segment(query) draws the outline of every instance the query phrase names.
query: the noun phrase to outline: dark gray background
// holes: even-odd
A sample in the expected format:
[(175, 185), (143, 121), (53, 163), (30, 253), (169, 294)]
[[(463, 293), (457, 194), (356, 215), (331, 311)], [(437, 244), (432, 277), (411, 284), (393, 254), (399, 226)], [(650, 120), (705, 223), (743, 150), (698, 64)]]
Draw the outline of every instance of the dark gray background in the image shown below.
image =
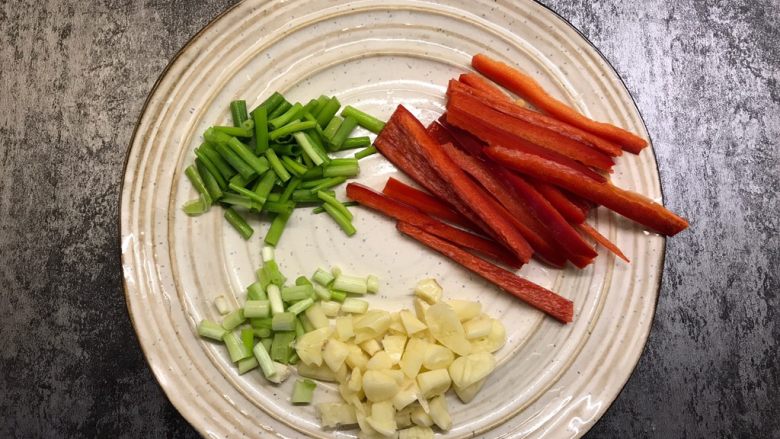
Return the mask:
[[(118, 253), (118, 204), (124, 156), (145, 97), (168, 61), (193, 34), (233, 2), (227, 0), (166, 2), (40, 0), (0, 2), (0, 372), (0, 437), (98, 436), (103, 437), (196, 436), (195, 432), (175, 411), (152, 376), (139, 347), (125, 309)], [(693, 220), (691, 229), (669, 241), (657, 314), (647, 347), (630, 381), (588, 437), (780, 437), (777, 292), (780, 288), (778, 222), (780, 74), (780, 4), (776, 1), (667, 1), (627, 2), (613, 1), (544, 2), (579, 28), (610, 60), (634, 96), (655, 143), (667, 206)]]

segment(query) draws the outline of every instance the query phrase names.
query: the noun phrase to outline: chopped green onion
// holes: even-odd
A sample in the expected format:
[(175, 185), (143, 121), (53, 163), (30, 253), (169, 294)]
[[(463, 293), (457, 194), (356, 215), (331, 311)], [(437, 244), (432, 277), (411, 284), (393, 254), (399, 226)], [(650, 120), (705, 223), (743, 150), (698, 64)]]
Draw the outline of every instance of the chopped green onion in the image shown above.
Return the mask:
[(296, 380), (293, 389), (291, 400), (292, 404), (310, 404), (313, 398), (313, 393), (316, 387), (316, 383), (309, 379), (305, 378)]
[(350, 138), (346, 138), (339, 150), (346, 150), (350, 149), (361, 148), (369, 146), (371, 143), (370, 137), (366, 136), (357, 137)]
[[(221, 189), (225, 189), (227, 186), (227, 181), (229, 177), (226, 178), (222, 170), (202, 148), (195, 149), (196, 161), (201, 161), (203, 164), (215, 178), (219, 184)], [(213, 152), (225, 166), (225, 171), (229, 173), (230, 176), (234, 175), (235, 173), (225, 161), (215, 152)]]
[(271, 282), (279, 287), (283, 285), (287, 278), (281, 273), (275, 260), (271, 260), (264, 263), (264, 268), (269, 276), (271, 280)]
[(264, 240), (265, 243), (271, 245), (275, 246), (277, 245), (287, 223), (291, 215), (292, 211), (291, 209), (290, 211), (277, 214), (272, 221)]
[(321, 155), (317, 150), (312, 142), (311, 137), (307, 136), (305, 132), (297, 132), (293, 134), (293, 137), (297, 143), (303, 151), (311, 160), (316, 166), (318, 166), (325, 162), (325, 161)]
[(246, 348), (238, 334), (235, 332), (227, 331), (222, 339), (227, 349), (232, 362), (235, 363), (243, 359), (251, 357), (252, 353), (252, 350)]
[(277, 332), (274, 334), (270, 352), (270, 356), (272, 360), (277, 361), (281, 363), (286, 364), (292, 351), (292, 345), (296, 336), (295, 332), (291, 331), (285, 331), (281, 332)]
[[(302, 150), (298, 144), (294, 143), (287, 143), (285, 144), (275, 143), (271, 144), (271, 148), (279, 155), (297, 156), (301, 155)], [(292, 136), (289, 137), (294, 140)]]
[(377, 293), (379, 290), (379, 278), (374, 275), (371, 275), (367, 276), (366, 281), (367, 291), (370, 293)]
[(272, 130), (276, 130), (286, 125), (290, 122), (300, 118), (303, 113), (303, 106), (299, 103), (295, 103), (283, 114), (269, 120), (268, 125)]
[(277, 374), (276, 368), (273, 362), (268, 353), (268, 349), (265, 344), (265, 340), (269, 340), (270, 344), (270, 339), (263, 339), (261, 343), (258, 343), (254, 346), (253, 351), (254, 355), (258, 362), (264, 375), (267, 379), (276, 376)]
[(336, 177), (332, 177), (326, 178), (321, 180), (320, 183), (315, 186), (310, 188), (311, 192), (316, 194), (316, 192), (331, 188), (339, 185), (345, 182), (346, 178), (342, 176), (338, 176)]
[(248, 178), (243, 177), (243, 176), (239, 174), (233, 176), (229, 181), (229, 186), (239, 187), (242, 188), (246, 188), (257, 176), (256, 174), (252, 174), (252, 176)]
[(244, 316), (248, 318), (267, 318), (270, 314), (270, 302), (267, 300), (247, 300), (244, 305)]
[(292, 201), (288, 201), (283, 203), (279, 202), (268, 201), (262, 206), (262, 211), (265, 212), (277, 214), (290, 214), (295, 207), (295, 203)]
[(265, 289), (262, 282), (258, 281), (251, 284), (247, 287), (247, 294), (248, 300), (267, 300), (267, 296), (265, 293)]
[(290, 175), (284, 167), (278, 157), (274, 150), (269, 148), (264, 153), (271, 167), (282, 182), (285, 182), (290, 179)]
[(282, 137), (293, 134), (297, 132), (314, 128), (316, 125), (316, 121), (310, 121), (302, 121), (292, 122), (279, 128), (269, 132), (269, 140), (275, 140)]
[(250, 190), (240, 186), (232, 181), (229, 185), (229, 188), (239, 194), (252, 200), (253, 203), (252, 208), (261, 207), (265, 200), (261, 196)]
[(300, 318), (306, 316), (300, 316), (300, 314), (296, 320), (295, 331), (297, 339), (299, 337), (300, 337), (305, 334), (305, 330)]
[(299, 313), (298, 318), (305, 332), (310, 332), (316, 329), (314, 326), (305, 314), (300, 314)]
[(353, 158), (335, 158), (337, 159), (332, 159), (329, 165), (334, 165), (332, 166), (341, 165), (358, 165), (358, 160)]
[[(277, 192), (273, 192), (269, 194), (268, 197), (267, 201), (279, 202), (281, 194), (282, 193)], [(277, 180), (277, 186), (279, 186), (279, 182)]]
[(357, 122), (354, 118), (350, 117), (345, 117), (335, 134), (330, 138), (331, 150), (334, 151), (340, 149), (342, 145), (347, 138), (357, 126)]
[(366, 312), (368, 308), (368, 303), (367, 301), (355, 298), (346, 298), (341, 306), (341, 310), (346, 313), (358, 314), (362, 314)]
[(335, 177), (339, 176), (348, 177), (354, 177), (358, 175), (360, 170), (359, 166), (356, 164), (352, 165), (329, 165), (324, 168), (323, 175), (326, 177)]
[(245, 328), (241, 330), (241, 339), (243, 344), (246, 349), (251, 352), (253, 348), (254, 344), (254, 333), (252, 328)]
[(356, 153), (355, 153), (354, 157), (357, 159), (361, 159), (374, 154), (378, 152), (377, 151), (376, 147), (372, 145)]
[(308, 169), (300, 178), (305, 181), (310, 181), (323, 178), (323, 167), (318, 166)]
[(238, 370), (240, 375), (241, 375), (258, 367), (259, 365), (258, 360), (253, 356), (243, 359), (238, 362)]
[(323, 131), (323, 134), (327, 140), (331, 139), (338, 129), (341, 124), (343, 119), (338, 116), (334, 116), (328, 124)]
[(267, 245), (265, 246), (264, 246), (261, 253), (262, 259), (264, 263), (270, 261), (275, 260), (275, 248), (272, 246)]
[(314, 303), (314, 300), (310, 297), (305, 299), (304, 299), (294, 303), (288, 308), (288, 312), (292, 313), (297, 315), (304, 311)]
[(212, 175), (202, 160), (196, 158), (195, 162), (196, 168), (211, 198), (212, 202), (218, 200), (222, 197), (222, 191), (220, 185), (214, 175)]
[(199, 174), (195, 165), (189, 165), (185, 170), (185, 174), (191, 182), (194, 187), (204, 201), (204, 204), (211, 206), (212, 199), (206, 187), (204, 182), (201, 178)]
[(321, 268), (318, 268), (312, 276), (312, 280), (317, 283), (321, 285), (326, 286), (330, 284), (335, 278), (331, 273)]
[[(233, 123), (235, 127), (240, 127), (243, 122), (248, 119), (246, 103), (244, 100), (235, 100), (230, 103), (230, 109)], [(251, 136), (246, 137), (252, 137)]]
[[(270, 322), (268, 328), (253, 328), (254, 333), (257, 338), (266, 338), (271, 336), (272, 332), (270, 328)], [(269, 319), (268, 318), (269, 322), (271, 321), (270, 317)]]
[(280, 314), (284, 312), (284, 307), (279, 288), (277, 285), (272, 284), (267, 287), (267, 294), (270, 302), (270, 306), (272, 315)]
[(335, 265), (331, 267), (331, 272), (335, 278), (342, 274), (343, 270), (338, 266), (335, 266)]
[(288, 156), (283, 156), (281, 159), (283, 165), (292, 175), (299, 176), (305, 173), (308, 169), (304, 166), (298, 163), (292, 159)]
[(202, 214), (208, 211), (209, 207), (204, 201), (202, 197), (187, 201), (183, 204), (182, 209), (187, 215), (192, 216), (197, 216)]
[(195, 151), (197, 156), (199, 152), (204, 157), (208, 158), (217, 168), (219, 173), (223, 176), (223, 179), (228, 180), (237, 173), (235, 170), (220, 154), (213, 145), (205, 142)]
[(237, 327), (247, 321), (242, 308), (238, 308), (223, 318), (222, 325), (224, 329), (229, 331)]
[(259, 344), (263, 344), (261, 345), (265, 348), (266, 352), (270, 352), (270, 351), (272, 344), (272, 340), (269, 335), (269, 337), (267, 338), (262, 338)]
[(336, 114), (341, 105), (336, 97), (332, 97), (328, 102), (326, 102), (318, 112), (316, 116), (318, 125), (321, 127), (327, 126), (330, 121)]
[(326, 203), (322, 206), (328, 214), (339, 226), (343, 230), (347, 236), (352, 236), (356, 233), (356, 229), (349, 219), (331, 205)]
[(331, 299), (338, 302), (344, 302), (347, 296), (346, 292), (340, 291), (331, 290)]
[[(292, 200), (296, 202), (305, 203), (318, 202), (320, 201), (316, 194), (311, 191), (307, 189), (300, 189), (294, 191), (292, 195)], [(329, 191), (332, 192), (335, 196), (335, 192)]]
[(253, 115), (261, 109), (265, 110), (268, 115), (286, 100), (284, 98), (279, 92), (275, 92), (254, 109), (251, 113)]
[(261, 207), (257, 202), (245, 196), (229, 192), (225, 192), (218, 202), (232, 206), (234, 205), (249, 209), (259, 210)]
[(331, 296), (331, 291), (326, 287), (319, 284), (314, 284), (313, 287), (316, 296), (321, 300), (330, 300)]
[(307, 286), (312, 286), (312, 285), (311, 281), (304, 276), (299, 276), (295, 281), (295, 285), (298, 286), (302, 286), (306, 285)]
[(317, 196), (324, 202), (334, 208), (350, 221), (353, 219), (352, 213), (339, 201), (333, 196), (322, 191), (318, 191)]
[(282, 288), (281, 293), (281, 297), (283, 301), (288, 303), (303, 300), (311, 297), (315, 294), (312, 285), (297, 285), (295, 286)]
[(279, 199), (279, 202), (287, 202), (290, 198), (294, 192), (301, 183), (301, 179), (298, 177), (293, 177), (287, 184), (284, 189)]
[(215, 143), (214, 147), (221, 157), (236, 171), (244, 178), (248, 180), (249, 179), (256, 175), (256, 171), (238, 155), (228, 146), (222, 143)]
[[(359, 203), (352, 201), (348, 201), (340, 203), (346, 207), (350, 207), (359, 205)], [(313, 214), (319, 214), (325, 212), (324, 208), (321, 206), (317, 207), (315, 207), (312, 211)]]
[(221, 341), (226, 333), (227, 331), (220, 325), (214, 322), (205, 319), (201, 320), (197, 327), (197, 331), (199, 336), (216, 340)]
[(268, 317), (266, 318), (254, 318), (250, 319), (250, 324), (253, 329), (266, 329), (270, 330), (272, 327), (272, 318)]
[(222, 315), (226, 315), (226, 314), (230, 313), (230, 308), (227, 301), (224, 296), (219, 296), (214, 299), (214, 304), (221, 316)]
[(260, 298), (252, 298), (258, 300), (263, 300), (267, 299), (267, 295), (265, 294), (265, 290), (268, 285), (272, 283), (271, 278), (265, 269), (265, 267), (261, 267), (255, 271), (256, 276), (258, 281), (262, 288), (264, 297)]
[(284, 312), (276, 314), (272, 317), (272, 331), (294, 331), (295, 325), (295, 314), (290, 312)]
[(253, 135), (253, 130), (244, 128), (240, 126), (213, 126), (212, 128), (215, 130), (230, 136), (246, 138), (251, 138)]
[(226, 208), (224, 215), (225, 219), (234, 227), (245, 240), (249, 239), (253, 233), (253, 229), (247, 224), (243, 217), (239, 214), (232, 208)]
[(268, 138), (269, 134), (267, 124), (267, 109), (261, 106), (252, 113), (255, 128), (255, 141), (256, 141), (254, 153), (257, 155), (264, 153), (268, 148)]
[(367, 282), (365, 278), (343, 274), (341, 274), (335, 278), (332, 288), (354, 294), (364, 294), (368, 291), (367, 286)]
[(252, 119), (248, 119), (241, 123), (241, 128), (248, 130), (250, 132), (250, 136), (246, 136), (251, 138), (254, 133), (254, 122)]
[(269, 112), (267, 116), (269, 120), (276, 118), (287, 112), (291, 107), (292, 109), (292, 104), (285, 100), (283, 100), (274, 110)]
[(378, 134), (384, 127), (386, 123), (366, 113), (351, 106), (346, 106), (340, 115), (345, 118), (350, 117), (355, 119), (360, 126), (376, 134)]
[(294, 365), (298, 363), (299, 359), (299, 358), (296, 352), (294, 351), (293, 351), (288, 360), (288, 364)]
[(268, 169), (268, 165), (265, 160), (254, 155), (249, 147), (236, 138), (216, 130), (212, 126), (203, 134), (208, 143), (214, 143), (217, 147), (220, 145), (227, 145), (242, 161), (248, 165), (258, 174), (262, 174)]

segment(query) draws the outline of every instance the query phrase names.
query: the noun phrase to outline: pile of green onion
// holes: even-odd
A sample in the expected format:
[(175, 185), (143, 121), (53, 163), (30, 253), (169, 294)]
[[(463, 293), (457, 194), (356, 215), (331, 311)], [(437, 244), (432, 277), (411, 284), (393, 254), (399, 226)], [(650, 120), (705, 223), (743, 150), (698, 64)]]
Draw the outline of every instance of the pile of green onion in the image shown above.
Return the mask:
[[(195, 163), (186, 168), (185, 173), (200, 196), (196, 199), (188, 201), (183, 206), (184, 213), (194, 216), (207, 212), (216, 202), (225, 208), (224, 216), (245, 240), (255, 232), (245, 219), (246, 213), (265, 213), (273, 219), (264, 241), (269, 245), (276, 246), (294, 209), (302, 205), (316, 204), (315, 213), (326, 212), (349, 237), (356, 233), (348, 203), (343, 203), (336, 199), (333, 189), (359, 173), (358, 160), (376, 152), (369, 136), (349, 137), (358, 125), (376, 134), (384, 128), (384, 122), (348, 105), (337, 115), (341, 105), (337, 98), (324, 95), (305, 104), (289, 102), (277, 91), (251, 112), (247, 112), (246, 102), (240, 99), (230, 104), (233, 126), (212, 126), (203, 133), (204, 141), (195, 151)], [(364, 147), (351, 158), (332, 158), (329, 153)]]
[[(259, 367), (266, 379), (275, 383), (283, 382), (289, 374), (289, 366), (299, 362), (294, 348), (296, 339), (306, 333), (330, 325), (328, 317), (334, 317), (339, 313), (364, 314), (368, 308), (368, 302), (355, 296), (378, 292), (378, 278), (372, 275), (365, 277), (344, 274), (336, 267), (328, 271), (319, 267), (310, 278), (303, 276), (296, 277), (293, 285), (287, 285), (287, 279), (279, 270), (273, 247), (267, 246), (263, 249), (263, 265), (256, 272), (257, 281), (248, 286), (244, 306), (232, 311), (224, 297), (220, 296), (214, 301), (218, 311), (224, 317), (220, 323), (205, 319), (198, 324), (197, 331), (201, 337), (223, 342), (233, 363), (237, 366), (240, 375)], [(310, 403), (316, 383), (307, 379), (298, 379), (293, 388), (292, 402), (298, 404)]]

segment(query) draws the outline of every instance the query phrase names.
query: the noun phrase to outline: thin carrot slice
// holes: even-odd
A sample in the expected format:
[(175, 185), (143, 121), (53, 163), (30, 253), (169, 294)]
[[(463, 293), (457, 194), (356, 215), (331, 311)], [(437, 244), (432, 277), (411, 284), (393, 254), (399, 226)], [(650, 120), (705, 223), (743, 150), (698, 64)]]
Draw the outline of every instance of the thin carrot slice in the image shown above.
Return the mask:
[(527, 179), (539, 193), (543, 195), (561, 214), (566, 220), (575, 224), (582, 224), (586, 219), (586, 215), (585, 211), (573, 202), (556, 187), (540, 181), (536, 179), (531, 179), (529, 176)]
[(465, 73), (460, 75), (458, 80), (462, 83), (487, 94), (495, 98), (503, 100), (512, 103), (511, 99), (508, 95), (484, 78), (474, 73)]
[(618, 188), (608, 183), (598, 183), (588, 179), (584, 179), (575, 171), (558, 163), (513, 149), (501, 147), (487, 147), (484, 152), (490, 157), (508, 167), (546, 182), (560, 187), (612, 210), (647, 227), (667, 236), (673, 236), (688, 227), (688, 221), (640, 194)]
[(569, 106), (551, 96), (530, 76), (504, 63), (494, 60), (483, 54), (477, 54), (472, 59), (472, 66), (485, 76), (502, 86), (526, 99), (539, 109), (563, 121), (611, 141), (619, 145), (625, 150), (637, 154), (647, 145), (647, 141), (626, 130), (607, 123), (593, 121)]
[(587, 223), (583, 222), (574, 226), (582, 233), (590, 237), (600, 245), (607, 249), (618, 257), (624, 260), (625, 262), (630, 263), (630, 261), (620, 249), (606, 237), (601, 234), (594, 228)]
[(492, 241), (454, 227), (433, 218), (412, 207), (407, 206), (369, 188), (357, 183), (348, 183), (346, 190), (347, 197), (365, 206), (378, 211), (397, 220), (406, 222), (421, 228), (427, 232), (460, 246), (480, 253), (514, 268), (518, 268), (522, 266), (519, 260), (498, 244)]
[[(439, 177), (447, 183), (461, 202), (461, 206), (468, 206), (468, 212), (474, 212), (485, 225), (491, 230), (494, 237), (511, 251), (524, 263), (528, 262), (533, 252), (530, 246), (513, 224), (502, 215), (494, 211), (490, 202), (491, 197), (453, 162), (436, 142), (428, 136), (422, 124), (407, 110), (400, 104), (390, 119), (396, 121), (400, 130), (404, 132), (409, 150), (420, 151), (426, 160), (426, 164), (436, 171)], [(459, 207), (455, 205), (457, 209), (463, 213)]]
[(486, 261), (465, 251), (414, 226), (403, 222), (397, 222), (398, 230), (453, 260), (459, 264), (537, 309), (544, 312), (562, 323), (570, 323), (573, 319), (573, 302), (551, 291)]
[(545, 128), (540, 127), (523, 120), (507, 115), (492, 108), (471, 94), (454, 89), (450, 89), (447, 107), (448, 112), (458, 109), (466, 112), (474, 117), (479, 117), (482, 122), (511, 136), (533, 143), (571, 158), (591, 167), (604, 171), (609, 171), (614, 164), (612, 157), (584, 144)]
[(588, 178), (600, 182), (605, 182), (606, 178), (579, 162), (553, 151), (510, 135), (482, 120), (481, 115), (468, 113), (459, 109), (453, 108), (446, 113), (447, 122), (466, 131), (493, 146), (502, 146), (520, 150), (529, 153), (534, 154), (559, 163), (580, 172), (583, 178)]
[(469, 229), (477, 229), (475, 225), (462, 215), (450, 208), (449, 206), (438, 199), (422, 191), (408, 185), (390, 176), (387, 181), (385, 186), (382, 192), (390, 198), (415, 208), (429, 215)]
[(534, 125), (548, 129), (612, 156), (622, 155), (623, 150), (617, 145), (598, 136), (552, 117), (529, 109), (506, 100), (496, 98), (492, 93), (488, 93), (479, 88), (469, 87), (461, 82), (451, 80), (448, 87), (448, 93), (456, 91), (469, 93), (478, 98), (494, 109), (507, 115), (521, 119)]

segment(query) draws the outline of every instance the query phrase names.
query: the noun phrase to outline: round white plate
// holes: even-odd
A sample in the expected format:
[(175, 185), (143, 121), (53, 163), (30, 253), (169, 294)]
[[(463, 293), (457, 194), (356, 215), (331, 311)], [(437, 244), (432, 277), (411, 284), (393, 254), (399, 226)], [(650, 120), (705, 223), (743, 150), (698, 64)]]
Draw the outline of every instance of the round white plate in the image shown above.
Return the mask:
[[(201, 133), (211, 124), (229, 122), (228, 102), (242, 97), (251, 108), (276, 89), (293, 100), (307, 100), (326, 93), (386, 119), (401, 102), (427, 123), (441, 113), (447, 80), (469, 69), (470, 55), (481, 51), (518, 65), (539, 78), (547, 90), (596, 119), (608, 121), (646, 136), (646, 129), (623, 83), (596, 50), (564, 20), (535, 2), (449, 1), (445, 2), (365, 0), (342, 5), (327, 0), (263, 2), (244, 1), (210, 24), (186, 45), (155, 85), (138, 125), (128, 157), (121, 202), (122, 259), (128, 307), (142, 347), (154, 373), (173, 404), (198, 431), (207, 436), (354, 437), (356, 430), (323, 431), (318, 425), (313, 406), (293, 407), (289, 402), (291, 380), (280, 386), (269, 385), (258, 372), (239, 376), (222, 345), (201, 341), (194, 328), (201, 318), (219, 319), (212, 300), (223, 294), (236, 306), (245, 299), (244, 288), (254, 281), (254, 269), (259, 267), (261, 242), (268, 225), (253, 220), (255, 235), (246, 243), (224, 221), (219, 208), (194, 219), (183, 214), (179, 206), (196, 195), (182, 171), (193, 159), (193, 150), (201, 141)], [(478, 299), (489, 314), (500, 317), (508, 328), (508, 344), (498, 352), (499, 366), (475, 400), (467, 406), (451, 397), (449, 402), (454, 424), (447, 437), (577, 437), (587, 431), (617, 396), (640, 356), (654, 313), (665, 240), (601, 209), (588, 220), (626, 252), (633, 262), (626, 265), (605, 251), (587, 270), (553, 270), (532, 262), (519, 273), (575, 301), (575, 322), (562, 326), (395, 231), (393, 221), (356, 207), (357, 235), (348, 239), (328, 217), (297, 209), (280, 242), (277, 258), (288, 277), (311, 273), (318, 267), (341, 266), (346, 272), (380, 275), (383, 289), (369, 301), (388, 310), (411, 306), (410, 292), (417, 279), (438, 277), (447, 297)], [(638, 156), (627, 154), (619, 159), (613, 179), (618, 185), (660, 200), (659, 180), (652, 151), (648, 148)], [(360, 182), (379, 189), (397, 170), (377, 154), (361, 162)], [(314, 402), (337, 400), (333, 387), (319, 386)]]

